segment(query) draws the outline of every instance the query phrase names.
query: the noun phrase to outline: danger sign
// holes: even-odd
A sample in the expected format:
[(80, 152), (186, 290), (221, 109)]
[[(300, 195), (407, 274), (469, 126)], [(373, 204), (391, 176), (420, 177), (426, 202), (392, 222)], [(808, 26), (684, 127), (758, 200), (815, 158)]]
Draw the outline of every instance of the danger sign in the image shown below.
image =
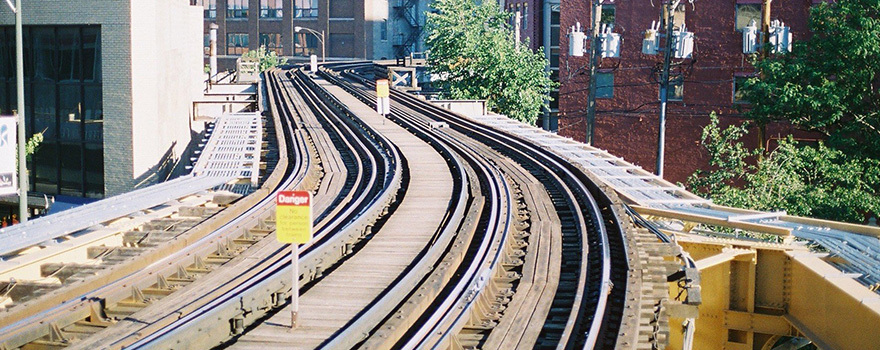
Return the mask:
[(278, 241), (284, 243), (305, 243), (311, 240), (312, 230), (311, 195), (308, 191), (280, 191), (276, 198), (276, 233)]
[(389, 88), (389, 81), (386, 79), (381, 79), (376, 81), (376, 89), (377, 97), (381, 98), (388, 97), (390, 93)]

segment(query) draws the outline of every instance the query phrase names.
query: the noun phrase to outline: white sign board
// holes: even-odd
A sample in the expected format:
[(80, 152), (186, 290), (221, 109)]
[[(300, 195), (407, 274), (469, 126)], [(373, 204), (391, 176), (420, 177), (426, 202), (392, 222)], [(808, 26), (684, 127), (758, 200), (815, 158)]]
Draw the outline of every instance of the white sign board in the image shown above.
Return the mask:
[(0, 196), (8, 195), (17, 193), (16, 159), (17, 145), (16, 135), (17, 131), (16, 117), (12, 116), (0, 116)]

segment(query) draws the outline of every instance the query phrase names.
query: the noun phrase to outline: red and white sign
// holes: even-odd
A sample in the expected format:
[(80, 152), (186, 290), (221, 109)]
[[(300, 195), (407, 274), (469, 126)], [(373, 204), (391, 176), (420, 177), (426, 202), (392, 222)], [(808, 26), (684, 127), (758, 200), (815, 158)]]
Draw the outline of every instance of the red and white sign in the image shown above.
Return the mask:
[(280, 191), (276, 197), (276, 233), (278, 241), (284, 243), (306, 243), (311, 240), (312, 228), (311, 195), (308, 191)]

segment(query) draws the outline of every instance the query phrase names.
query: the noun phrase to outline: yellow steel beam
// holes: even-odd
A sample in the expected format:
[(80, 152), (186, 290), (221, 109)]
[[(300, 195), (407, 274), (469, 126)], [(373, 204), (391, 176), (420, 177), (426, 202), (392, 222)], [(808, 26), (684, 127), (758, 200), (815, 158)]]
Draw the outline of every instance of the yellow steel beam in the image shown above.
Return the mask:
[[(693, 349), (760, 349), (770, 347), (782, 336), (794, 336), (810, 338), (820, 349), (876, 349), (880, 343), (880, 296), (826, 262), (821, 255), (811, 253), (803, 247), (779, 244), (710, 238), (696, 235), (676, 233), (677, 241), (697, 262), (701, 275), (702, 304), (699, 308)], [(680, 349), (682, 344), (681, 327), (683, 320), (671, 319), (670, 349)], [(672, 298), (678, 294), (678, 286), (672, 282), (670, 289)]]
[(739, 311), (727, 310), (724, 313), (724, 323), (727, 328), (739, 331), (754, 332), (770, 335), (789, 336), (798, 336), (799, 334), (796, 328), (781, 315), (773, 315), (758, 313), (752, 313)]
[(792, 230), (789, 228), (742, 221), (730, 221), (726, 219), (711, 216), (680, 212), (678, 211), (641, 206), (633, 205), (631, 207), (640, 214), (674, 219), (701, 223), (718, 226), (727, 227), (782, 236), (790, 236)]

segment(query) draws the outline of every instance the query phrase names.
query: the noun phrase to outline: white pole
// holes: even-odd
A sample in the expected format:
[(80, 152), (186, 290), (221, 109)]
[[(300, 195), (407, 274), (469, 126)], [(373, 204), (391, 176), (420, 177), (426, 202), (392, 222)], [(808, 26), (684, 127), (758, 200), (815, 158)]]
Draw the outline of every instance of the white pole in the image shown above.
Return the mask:
[(210, 50), (209, 55), (210, 74), (209, 81), (214, 83), (217, 75), (217, 36), (218, 24), (210, 24)]
[(292, 269), (292, 280), (291, 303), (291, 330), (297, 329), (298, 324), (299, 295), (299, 286), (298, 281), (299, 277), (298, 258), (298, 243), (291, 243)]
[(18, 133), (19, 187), (20, 197), (19, 202), (20, 222), (24, 224), (28, 219), (27, 198), (28, 182), (26, 162), (25, 145), (26, 134), (25, 125), (24, 75), (22, 13), (21, 0), (16, 0), (15, 3), (16, 22), (15, 26), (16, 34), (16, 59), (17, 81), (17, 99)]
[(520, 11), (516, 11), (514, 17), (515, 21), (514, 24), (514, 28), (515, 34), (514, 32), (515, 40), (515, 48), (518, 52), (520, 46), (521, 26), (521, 15)]

